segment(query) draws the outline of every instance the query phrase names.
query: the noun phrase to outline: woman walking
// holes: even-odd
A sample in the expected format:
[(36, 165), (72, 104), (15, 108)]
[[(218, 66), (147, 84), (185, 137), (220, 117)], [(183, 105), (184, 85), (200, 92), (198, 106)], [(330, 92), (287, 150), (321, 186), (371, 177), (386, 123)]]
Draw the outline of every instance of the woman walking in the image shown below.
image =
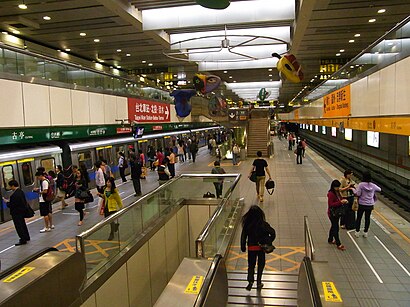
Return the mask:
[[(106, 183), (106, 187), (103, 194), (101, 195), (105, 201), (104, 213), (104, 217), (107, 217), (115, 213), (124, 206), (118, 191), (116, 187), (114, 178), (110, 177)], [(114, 233), (118, 231), (119, 227), (118, 223), (113, 222), (110, 224), (111, 228), (110, 234), (107, 240), (113, 240), (114, 236)]]
[(273, 242), (276, 236), (275, 231), (265, 220), (265, 215), (263, 211), (260, 207), (253, 205), (245, 215), (243, 216), (242, 221), (241, 246), (241, 251), (246, 252), (246, 244), (248, 247), (248, 272), (247, 279), (248, 283), (246, 290), (251, 291), (254, 281), (254, 274), (256, 262), (258, 262), (257, 273), (257, 289), (261, 289), (263, 286), (262, 279), (262, 275), (265, 264), (265, 253), (260, 246), (260, 242), (267, 243), (267, 241)]
[(75, 183), (74, 182), (75, 190), (75, 210), (79, 212), (80, 216), (80, 220), (78, 224), (78, 226), (79, 226), (83, 225), (83, 221), (85, 213), (84, 214), (85, 202), (81, 195), (83, 191), (87, 191), (87, 184), (85, 179), (83, 176), (82, 172), (78, 170), (76, 174)]
[(257, 173), (256, 174), (256, 187), (257, 197), (260, 202), (263, 202), (264, 191), (265, 187), (265, 176), (266, 178), (265, 170), (268, 175), (270, 180), (271, 179), (271, 175), (269, 170), (268, 165), (266, 160), (262, 159), (262, 152), (258, 150), (257, 155), (258, 158), (254, 160), (252, 166), (253, 166), (250, 173), (248, 177), (251, 178), (253, 172)]
[(358, 186), (356, 190), (354, 190), (355, 195), (358, 196), (358, 200), (359, 206), (357, 214), (355, 235), (358, 239), (360, 232), (361, 220), (364, 213), (365, 215), (365, 226), (363, 235), (366, 239), (368, 236), (368, 231), (370, 224), (370, 219), (371, 213), (374, 207), (374, 204), (377, 200), (375, 192), (380, 192), (381, 188), (375, 184), (371, 182), (372, 178), (370, 172), (363, 172), (363, 180)]
[(340, 242), (339, 233), (339, 220), (341, 215), (342, 215), (340, 210), (342, 206), (348, 203), (347, 199), (342, 199), (340, 194), (339, 189), (341, 185), (340, 181), (336, 180), (333, 180), (330, 188), (327, 194), (328, 202), (328, 209), (327, 213), (329, 218), (331, 222), (331, 227), (329, 231), (328, 242), (330, 244), (336, 244), (337, 248), (342, 251), (346, 249)]

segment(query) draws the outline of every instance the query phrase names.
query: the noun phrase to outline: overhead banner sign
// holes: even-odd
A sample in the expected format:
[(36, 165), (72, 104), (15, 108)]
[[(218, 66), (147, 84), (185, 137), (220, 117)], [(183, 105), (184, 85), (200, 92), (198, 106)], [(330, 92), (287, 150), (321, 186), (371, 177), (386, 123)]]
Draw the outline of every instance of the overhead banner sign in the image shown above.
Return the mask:
[(229, 109), (228, 114), (229, 120), (234, 121), (244, 121), (248, 120), (249, 114), (249, 110), (247, 109)]
[(130, 122), (144, 123), (145, 122), (170, 122), (171, 118), (170, 113), (170, 109), (171, 105), (169, 104), (152, 101), (134, 98), (128, 98), (128, 117)]
[(324, 102), (323, 109), (323, 117), (329, 118), (332, 117), (339, 117), (350, 116), (351, 112), (351, 102), (350, 89), (350, 85), (348, 85), (331, 93), (323, 97)]

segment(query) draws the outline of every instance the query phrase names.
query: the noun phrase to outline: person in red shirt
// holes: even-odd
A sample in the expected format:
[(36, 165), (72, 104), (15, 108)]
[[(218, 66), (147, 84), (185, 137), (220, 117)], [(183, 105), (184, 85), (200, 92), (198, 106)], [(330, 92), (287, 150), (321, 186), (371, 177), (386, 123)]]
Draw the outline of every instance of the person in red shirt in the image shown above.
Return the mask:
[(342, 198), (340, 194), (339, 189), (341, 185), (340, 181), (336, 180), (333, 180), (330, 189), (327, 194), (328, 202), (328, 211), (327, 209), (328, 216), (331, 222), (331, 227), (329, 231), (328, 244), (335, 244), (339, 250), (345, 250), (346, 248), (341, 244), (339, 236), (339, 220), (341, 216), (335, 209), (344, 205), (348, 203), (348, 200)]
[(164, 158), (164, 153), (163, 155), (162, 150), (160, 147), (157, 151), (156, 158), (158, 162), (158, 166), (162, 165), (162, 162)]

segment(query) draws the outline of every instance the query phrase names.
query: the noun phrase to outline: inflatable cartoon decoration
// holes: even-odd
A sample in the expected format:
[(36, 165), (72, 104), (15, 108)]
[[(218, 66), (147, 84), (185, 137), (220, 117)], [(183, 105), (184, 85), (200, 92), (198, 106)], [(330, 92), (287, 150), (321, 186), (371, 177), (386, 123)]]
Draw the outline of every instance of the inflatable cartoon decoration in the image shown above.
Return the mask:
[(262, 102), (264, 101), (269, 97), (271, 93), (267, 91), (266, 90), (265, 88), (261, 88), (259, 92), (257, 98), (260, 99), (258, 100)]
[(175, 106), (176, 114), (180, 117), (186, 117), (191, 113), (192, 107), (190, 103), (189, 102), (190, 98), (196, 94), (196, 91), (192, 89), (183, 89), (179, 90), (174, 90), (170, 95), (174, 97)]
[(193, 82), (195, 89), (203, 94), (205, 94), (211, 92), (219, 87), (221, 81), (220, 77), (213, 75), (196, 74), (193, 78)]
[(290, 82), (297, 83), (301, 82), (303, 79), (303, 73), (301, 67), (296, 58), (293, 54), (286, 54), (282, 57), (278, 54), (273, 52), (272, 56), (278, 58), (279, 60), (277, 64), (277, 68), (279, 72), (279, 75), (282, 80), (289, 80)]
[(228, 7), (230, 5), (230, 1), (228, 0), (196, 0), (197, 4), (198, 4), (206, 8), (215, 9), (224, 9)]
[(227, 116), (228, 112), (227, 104), (225, 100), (221, 98), (216, 96), (212, 96), (209, 102), (208, 108), (210, 116)]

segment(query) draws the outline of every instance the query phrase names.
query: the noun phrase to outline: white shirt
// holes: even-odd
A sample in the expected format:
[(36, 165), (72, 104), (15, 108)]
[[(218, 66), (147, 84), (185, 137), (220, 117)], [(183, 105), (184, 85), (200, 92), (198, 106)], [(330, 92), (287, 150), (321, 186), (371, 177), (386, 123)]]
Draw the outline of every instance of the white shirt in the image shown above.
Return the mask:
[(97, 168), (99, 169), (96, 172), (95, 180), (96, 182), (96, 186), (101, 187), (105, 186), (106, 182), (105, 181), (104, 174), (101, 168)]
[(44, 190), (48, 190), (49, 186), (49, 184), (47, 180), (45, 179), (41, 181), (40, 185), (39, 202), (45, 202), (45, 198), (44, 200), (43, 195), (42, 193)]

